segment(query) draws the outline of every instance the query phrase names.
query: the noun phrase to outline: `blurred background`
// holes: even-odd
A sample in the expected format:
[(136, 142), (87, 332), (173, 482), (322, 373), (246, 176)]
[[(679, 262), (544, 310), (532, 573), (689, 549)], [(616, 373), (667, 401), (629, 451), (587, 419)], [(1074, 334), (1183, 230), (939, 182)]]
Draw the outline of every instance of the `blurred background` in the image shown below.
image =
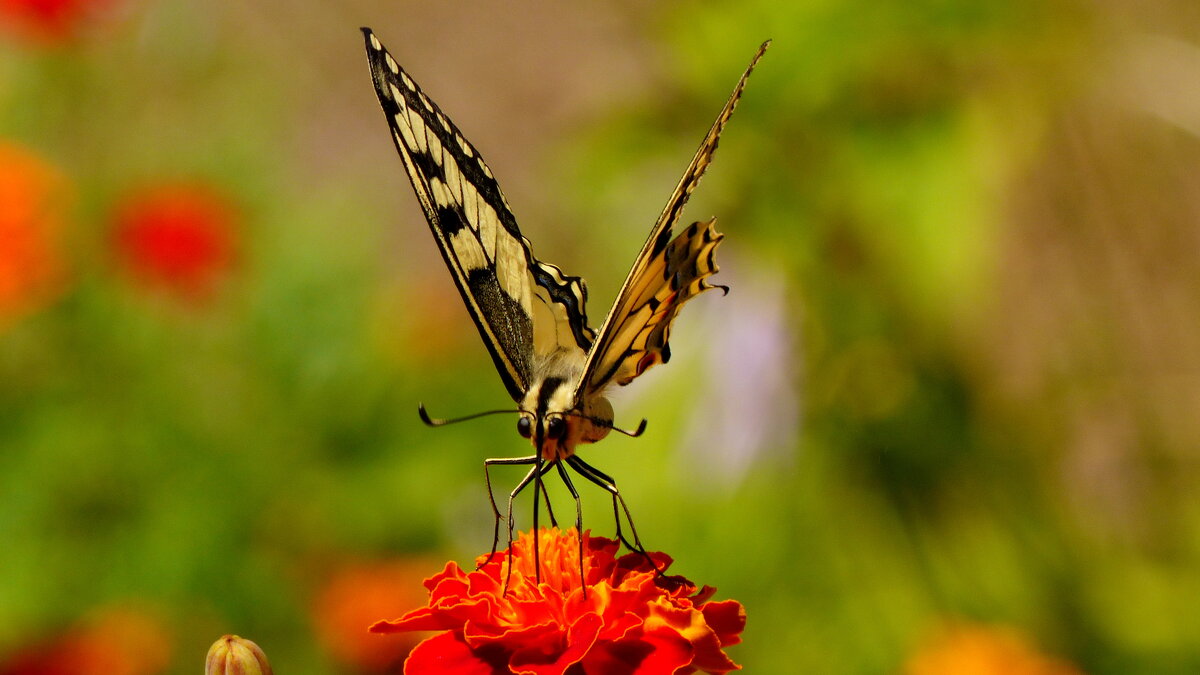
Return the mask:
[[(750, 624), (732, 656), (753, 673), (1200, 673), (1200, 6), (1193, 1), (963, 0), (668, 2), (242, 3), (189, 0), (0, 0), (0, 673), (196, 673), (208, 644), (227, 631), (257, 640), (282, 674), (393, 672), (409, 643), (365, 635), (365, 626), (424, 604), (421, 580), (452, 558), (467, 566), (492, 540), (481, 460), (529, 452), (506, 416), (431, 431), (417, 420), (417, 402), (443, 417), (508, 406), (508, 400), (435, 248), (375, 101), (358, 26), (368, 25), (487, 158), (539, 256), (589, 280), (593, 323), (602, 318), (658, 211), (758, 43), (774, 38), (684, 219), (719, 217), (722, 296), (710, 293), (690, 304), (671, 334), (674, 358), (614, 397), (618, 423), (651, 422), (642, 439), (610, 438), (582, 455), (619, 479), (645, 544), (676, 557), (674, 570), (746, 604)], [(584, 486), (585, 522), (601, 535), (613, 534), (607, 499)], [(502, 493), (520, 474), (494, 472)]]

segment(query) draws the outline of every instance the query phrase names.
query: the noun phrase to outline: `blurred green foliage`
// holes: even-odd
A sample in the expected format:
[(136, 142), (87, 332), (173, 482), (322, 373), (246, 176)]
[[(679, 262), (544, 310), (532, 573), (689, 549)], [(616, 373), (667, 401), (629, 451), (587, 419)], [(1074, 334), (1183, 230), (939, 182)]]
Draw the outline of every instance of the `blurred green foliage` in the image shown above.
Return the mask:
[[(732, 656), (753, 672), (897, 673), (930, 632), (955, 620), (1010, 626), (1089, 673), (1193, 673), (1200, 668), (1200, 478), (1195, 474), (1200, 376), (1197, 183), (1200, 139), (1159, 107), (1200, 96), (1192, 76), (1164, 80), (1162, 100), (1137, 93), (1147, 77), (1186, 72), (1200, 16), (1182, 0), (1140, 10), (1072, 1), (749, 2), (614, 6), (609, 30), (647, 59), (636, 86), (529, 156), (500, 159), (540, 177), (511, 200), (540, 256), (588, 278), (597, 322), (672, 182), (759, 41), (774, 38), (685, 217), (719, 216), (727, 297), (697, 300), (672, 335), (676, 358), (617, 399), (618, 419), (651, 418), (645, 439), (608, 439), (585, 457), (619, 479), (647, 545), (676, 557), (675, 570), (747, 605), (750, 626)], [(407, 46), (406, 12), (455, 36), (439, 49), (459, 49), (488, 27), (408, 7), (382, 18), (324, 9), (298, 20), (288, 8), (210, 10), (184, 1), (128, 6), (96, 35), (48, 49), (13, 41), (0, 48), (0, 135), (49, 159), (71, 181), (75, 208), (61, 239), (70, 282), (59, 298), (4, 325), (0, 349), (0, 654), (52, 634), (97, 607), (131, 602), (155, 608), (177, 638), (174, 672), (195, 671), (208, 643), (226, 631), (254, 638), (283, 673), (343, 672), (312, 638), (311, 600), (339, 560), (415, 555), (449, 556), (465, 562), (488, 547), (491, 531), (480, 460), (526, 451), (506, 420), (494, 419), (432, 432), (416, 421), (417, 400), (452, 415), (504, 406), (503, 393), (442, 269), (377, 114), (355, 27), (370, 23), (400, 58), (440, 59)], [(136, 186), (181, 178), (220, 185), (240, 215), (238, 263), (209, 300), (194, 304), (129, 279), (111, 253), (112, 211)], [(718, 436), (719, 428), (757, 440), (738, 447), (746, 471), (706, 470), (696, 458), (723, 452), (684, 440)], [(484, 152), (500, 141), (479, 136), (440, 92), (473, 97), (410, 69)], [(764, 346), (785, 375), (768, 387), (742, 367)], [(606, 500), (584, 490), (589, 525), (610, 535)], [(734, 347), (707, 356), (705, 345), (728, 344), (730, 307), (749, 312)], [(485, 99), (467, 120), (494, 114)], [(731, 423), (720, 410), (751, 410)]]

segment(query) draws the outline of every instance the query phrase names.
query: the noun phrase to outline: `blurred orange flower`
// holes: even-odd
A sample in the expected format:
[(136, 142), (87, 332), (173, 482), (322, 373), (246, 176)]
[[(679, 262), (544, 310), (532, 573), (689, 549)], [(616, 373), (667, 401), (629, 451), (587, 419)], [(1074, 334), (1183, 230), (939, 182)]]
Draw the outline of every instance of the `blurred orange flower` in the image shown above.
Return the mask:
[(113, 243), (117, 258), (134, 279), (149, 287), (162, 288), (191, 300), (203, 300), (209, 296), (234, 264), (239, 214), (231, 201), (214, 188), (206, 185), (181, 183), (154, 186), (131, 193), (117, 208), (114, 216)]
[(172, 651), (172, 641), (163, 626), (155, 619), (145, 613), (130, 609), (109, 608), (55, 639), (20, 650), (0, 662), (0, 675), (153, 675), (167, 671)]
[(12, 31), (19, 33), (35, 41), (46, 43), (58, 43), (71, 39), (80, 33), (83, 26), (97, 17), (112, 4), (112, 0), (0, 0), (0, 16)]
[(904, 675), (1083, 675), (1081, 671), (1067, 661), (1040, 653), (1024, 636), (1014, 629), (973, 625), (959, 625), (943, 629), (908, 660), (904, 671)]
[(57, 244), (67, 192), (66, 182), (57, 170), (44, 160), (25, 149), (10, 143), (0, 142), (0, 328), (13, 319), (44, 305), (54, 298), (63, 288), (64, 266)]
[[(736, 601), (709, 602), (716, 589), (700, 588), (682, 577), (661, 575), (672, 560), (663, 553), (651, 553), (653, 564), (642, 555), (632, 553), (618, 558), (619, 543), (599, 537), (586, 537), (584, 587), (579, 584), (578, 534), (573, 528), (562, 534), (554, 528), (539, 531), (541, 583), (537, 583), (532, 551), (534, 534), (523, 532), (510, 551), (500, 552), (489, 562), (481, 555), (478, 570), (466, 573), (453, 562), (424, 583), (429, 592), (428, 606), (413, 610), (396, 620), (378, 622), (370, 630), (382, 633), (422, 630), (441, 631), (417, 645), (405, 664), (405, 675), (444, 673), (452, 675), (497, 675), (511, 673), (534, 675), (682, 675), (695, 672), (722, 673), (741, 668), (724, 653), (724, 648), (738, 643), (745, 624), (744, 608)], [(507, 560), (513, 563), (508, 590), (504, 590)]]
[(335, 659), (362, 672), (373, 673), (398, 672), (401, 663), (415, 645), (425, 636), (421, 634), (383, 635), (368, 632), (367, 627), (396, 608), (416, 605), (423, 600), (423, 593), (418, 590), (417, 581), (425, 577), (426, 561), (402, 561), (349, 564), (335, 573), (315, 598), (313, 613), (316, 633), (320, 642)]

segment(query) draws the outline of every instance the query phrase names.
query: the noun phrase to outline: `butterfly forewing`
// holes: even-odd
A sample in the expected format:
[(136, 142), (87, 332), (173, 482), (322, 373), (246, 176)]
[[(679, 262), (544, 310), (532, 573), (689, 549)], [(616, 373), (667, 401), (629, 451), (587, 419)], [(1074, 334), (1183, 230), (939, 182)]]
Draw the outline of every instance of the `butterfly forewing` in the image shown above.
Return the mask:
[(684, 206), (712, 159), (721, 133), (737, 104), (750, 74), (769, 45), (768, 41), (763, 43), (744, 72), (693, 158), (652, 229), (596, 339), (576, 391), (577, 400), (599, 391), (612, 382), (626, 384), (650, 366), (667, 361), (670, 355), (667, 341), (670, 325), (683, 302), (712, 286), (704, 279), (717, 271), (712, 255), (721, 238), (712, 228), (713, 223), (696, 223), (672, 241), (673, 229)]
[(397, 148), (430, 227), (454, 280), (510, 395), (519, 402), (531, 384), (533, 357), (564, 345), (586, 350), (591, 344), (593, 334), (587, 323), (584, 307), (587, 293), (580, 278), (564, 275), (557, 267), (536, 260), (484, 159), (443, 112), (396, 62), (370, 30), (363, 28), (375, 88)]

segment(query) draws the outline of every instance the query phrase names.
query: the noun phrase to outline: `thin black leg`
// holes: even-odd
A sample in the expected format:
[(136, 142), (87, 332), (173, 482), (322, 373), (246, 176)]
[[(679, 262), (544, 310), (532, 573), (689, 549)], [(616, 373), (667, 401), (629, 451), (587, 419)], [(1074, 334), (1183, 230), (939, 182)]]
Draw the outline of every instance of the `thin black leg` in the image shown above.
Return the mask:
[[(490, 467), (496, 465), (528, 465), (536, 463), (537, 455), (532, 455), (527, 457), (513, 458), (497, 458), (485, 459), (485, 481), (490, 502), (494, 515), (494, 533), (492, 547), (488, 557), (478, 568), (491, 562), (497, 550), (501, 514), (494, 500), (494, 495), (490, 481)], [(518, 492), (531, 478), (527, 475), (518, 488)], [(511, 533), (511, 498), (510, 496), (509, 513), (510, 529)], [(511, 537), (510, 533), (510, 545), (511, 547)]]
[[(646, 557), (657, 570), (657, 566), (644, 549), (639, 537), (629, 509), (616, 485), (615, 480), (610, 476), (590, 465), (576, 455), (572, 455), (565, 460), (581, 475), (591, 482), (610, 492), (613, 498), (614, 517), (616, 521), (617, 537), (629, 549)], [(618, 503), (625, 516), (633, 536), (634, 543), (630, 543), (622, 533), (620, 513), (618, 509)]]
[[(534, 481), (534, 505), (532, 525), (534, 558), (535, 582), (540, 584), (540, 555), (539, 504), (540, 496), (544, 490), (542, 476), (549, 467), (543, 457), (539, 455), (537, 460), (536, 473)], [(510, 549), (511, 547), (511, 528), (510, 530)], [(507, 590), (507, 576), (505, 587)], [(511, 574), (511, 564), (509, 570)]]
[[(551, 505), (548, 490), (544, 489), (543, 492), (543, 499), (552, 527), (556, 528), (559, 526)], [(548, 473), (549, 469), (559, 464), (559, 462), (554, 462), (554, 463), (546, 465), (542, 472), (543, 476)]]
[(586, 601), (587, 590), (584, 580), (584, 536), (582, 530), (582, 507), (578, 492), (574, 486), (561, 462), (557, 462), (558, 472), (575, 501), (576, 509), (575, 530), (576, 528), (579, 545), (578, 557), (579, 559), (579, 575), (581, 588), (583, 589), (583, 597)]
[(507, 546), (509, 553), (509, 563), (506, 569), (504, 588), (506, 594), (511, 576), (514, 532), (514, 524), (513, 507), (515, 499), (528, 485), (531, 481), (535, 482), (534, 509), (534, 539), (535, 565), (539, 565), (535, 570), (540, 582), (540, 568), (538, 557), (538, 538), (536, 534), (538, 489), (542, 485), (541, 478), (553, 465), (546, 464), (540, 456), (533, 456), (529, 458), (522, 458), (533, 462), (520, 462), (512, 461), (508, 463), (536, 463), (510, 494), (507, 504), (507, 525), (508, 535)]

